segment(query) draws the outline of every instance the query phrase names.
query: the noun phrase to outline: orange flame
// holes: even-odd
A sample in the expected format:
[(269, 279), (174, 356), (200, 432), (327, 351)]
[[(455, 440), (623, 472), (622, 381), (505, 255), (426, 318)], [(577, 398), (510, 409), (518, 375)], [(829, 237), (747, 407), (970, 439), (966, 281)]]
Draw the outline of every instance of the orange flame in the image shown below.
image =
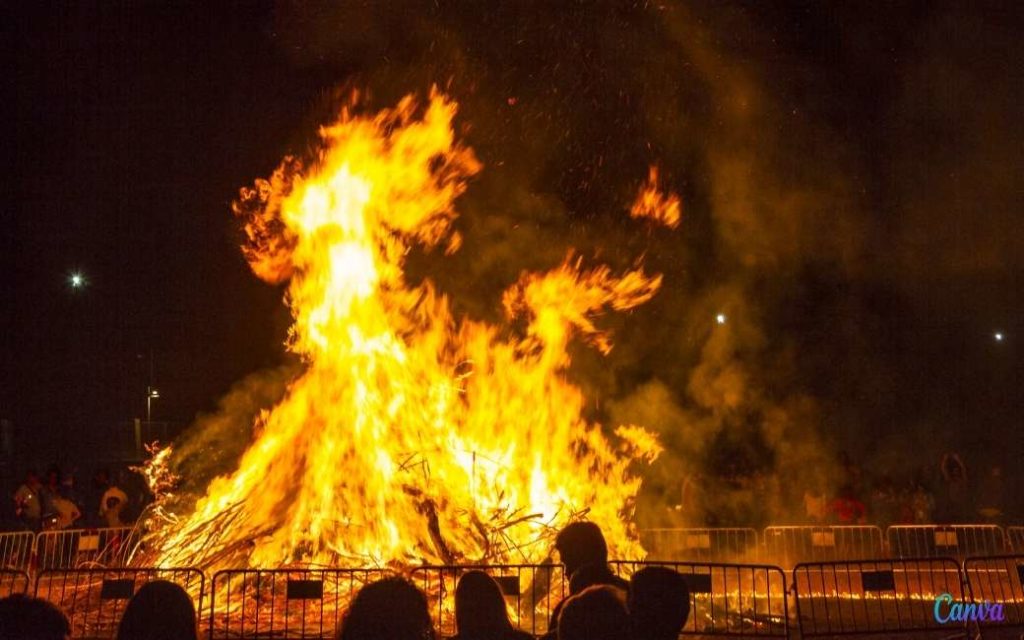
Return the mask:
[(630, 211), (630, 216), (637, 219), (646, 218), (670, 228), (676, 228), (680, 222), (681, 214), (681, 201), (677, 194), (662, 192), (659, 181), (659, 172), (657, 166), (650, 166), (647, 183), (642, 187)]
[(254, 440), (233, 473), (214, 479), (192, 513), (176, 519), (158, 535), (159, 563), (166, 566), (191, 565), (211, 569), (246, 565), (270, 567), (294, 563), (372, 565), (470, 561), (538, 562), (549, 556), (552, 532), (583, 513), (601, 526), (616, 557), (638, 557), (643, 553), (629, 522), (640, 481), (630, 469), (635, 460), (651, 460), (660, 450), (657, 441), (639, 426), (621, 426), (614, 441), (582, 416), (584, 396), (566, 377), (569, 341), (577, 334), (607, 352), (609, 338), (594, 325), (592, 316), (606, 308), (625, 310), (647, 301), (659, 288), (660, 276), (649, 277), (638, 269), (616, 276), (605, 266), (584, 270), (579, 259), (569, 259), (548, 274), (525, 273), (503, 296), (507, 316), (525, 322), (525, 336), (513, 339), (493, 325), (453, 318), (446, 298), (428, 281), (413, 286), (405, 280), (403, 265), (412, 245), (457, 247), (454, 202), (480, 167), (471, 150), (457, 143), (452, 127), (456, 104), (435, 91), (422, 108), (410, 97), (372, 117), (357, 117), (345, 110), (337, 123), (321, 130), (323, 149), (312, 167), (287, 158), (272, 177), (243, 190), (234, 211), (245, 218), (249, 241), (244, 250), (255, 274), (269, 282), (288, 281), (286, 300), (294, 316), (288, 347), (306, 360), (306, 371), (292, 382), (283, 401), (259, 417)]

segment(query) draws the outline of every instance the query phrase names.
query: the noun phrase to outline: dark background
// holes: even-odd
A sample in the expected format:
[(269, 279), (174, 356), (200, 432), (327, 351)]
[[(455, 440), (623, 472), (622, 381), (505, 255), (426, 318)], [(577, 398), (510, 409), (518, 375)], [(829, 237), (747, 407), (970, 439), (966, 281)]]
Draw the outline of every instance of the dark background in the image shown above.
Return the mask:
[[(95, 447), (123, 435), (124, 421), (144, 415), (150, 362), (159, 397), (153, 419), (187, 425), (246, 374), (281, 363), (289, 318), (279, 289), (260, 282), (246, 268), (230, 204), (239, 187), (269, 173), (288, 150), (302, 152), (343, 86), (370, 86), (377, 106), (437, 81), (463, 100), (469, 138), (493, 176), (467, 197), (466, 237), (515, 236), (514, 228), (480, 231), (482, 203), (509, 195), (493, 186), (538, 166), (520, 190), (551, 204), (553, 212), (530, 223), (561, 254), (567, 242), (612, 254), (650, 250), (649, 262), (669, 279), (661, 301), (624, 322), (612, 361), (613, 381), (595, 376), (594, 391), (621, 402), (656, 377), (672, 390), (671, 404), (729, 423), (709, 401), (694, 400), (693, 373), (710, 356), (695, 328), (735, 294), (757, 337), (736, 340), (729, 357), (761, 391), (739, 414), (755, 421), (796, 397), (812, 400), (815, 435), (829, 451), (850, 450), (868, 466), (897, 467), (927, 450), (966, 451), (970, 466), (1020, 460), (1021, 371), (1022, 137), (1019, 124), (1024, 48), (1015, 3), (699, 3), (667, 8), (651, 3), (407, 3), (155, 3), (85, 2), (49, 6), (23, 2), (5, 9), (5, 117), (1, 416), (13, 425), (16, 464), (101, 458)], [(812, 187), (763, 191), (765, 200), (812, 192), (814, 202), (789, 218), (790, 206), (772, 209), (740, 235), (798, 238), (792, 250), (754, 250), (729, 236), (715, 186), (732, 152), (766, 164), (761, 185), (808, 184)], [(650, 239), (619, 221), (621, 205), (651, 159), (661, 161), (688, 208), (680, 240)], [(492, 269), (438, 275), (464, 311), (484, 313), (519, 269), (539, 260), (512, 253)], [(692, 44), (668, 44), (671, 21), (693, 25)], [(459, 259), (484, 265), (491, 245), (466, 243)], [(750, 85), (764, 115), (744, 116), (736, 103)], [(75, 270), (88, 279), (80, 291), (67, 286)], [(675, 316), (677, 308), (702, 309), (696, 316)], [(640, 99), (663, 91), (678, 100)]]

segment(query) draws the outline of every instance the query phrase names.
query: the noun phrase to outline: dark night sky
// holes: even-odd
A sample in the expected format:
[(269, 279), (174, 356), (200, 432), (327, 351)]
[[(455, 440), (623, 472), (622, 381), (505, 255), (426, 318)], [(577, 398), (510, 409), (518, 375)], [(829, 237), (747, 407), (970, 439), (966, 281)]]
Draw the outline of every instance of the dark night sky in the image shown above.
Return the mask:
[[(150, 350), (161, 395), (154, 417), (189, 422), (247, 373), (279, 363), (288, 319), (278, 290), (253, 278), (237, 248), (241, 239), (229, 208), (238, 188), (271, 171), (286, 151), (302, 146), (333, 90), (354, 76), (376, 82), (380, 65), (414, 64), (419, 50), (412, 2), (395, 4), (392, 17), (356, 4), (349, 17), (348, 49), (301, 44), (317, 11), (250, 2), (194, 4), (87, 2), (43, 10), (28, 2), (9, 9), (6, 19), (8, 134), (3, 259), (3, 377), (0, 415), (44, 439), (61, 438), (64, 431), (129, 418), (143, 411)], [(945, 3), (773, 3), (749, 2), (720, 7), (701, 2), (696, 9), (721, 49), (772, 92), (774, 103), (815, 124), (815, 149), (835, 147), (860, 211), (856, 218), (861, 239), (851, 268), (810, 257), (788, 272), (764, 328), (803, 354), (789, 383), (818, 399), (827, 424), (868, 438), (938, 420), (947, 438), (963, 429), (958, 448), (1005, 443), (1005, 455), (1019, 455), (1022, 312), (1021, 135), (1019, 123), (1024, 47), (1019, 41), (1021, 21), (1009, 2), (979, 6), (973, 13)], [(465, 51), (497, 71), (479, 82), (503, 85), (493, 94), (530, 96), (544, 77), (555, 51), (502, 59), (503, 33), (528, 39), (551, 23), (551, 48), (592, 27), (579, 3), (566, 3), (565, 19), (553, 8), (488, 10), (426, 2), (425, 19), (481, 46)], [(600, 230), (604, 218), (570, 215), (598, 196), (571, 180), (577, 165), (567, 161), (536, 185), (564, 203), (571, 223)], [(77, 268), (89, 279), (85, 290), (70, 291), (66, 277)], [(647, 10), (627, 2), (626, 21)], [(424, 83), (394, 88), (395, 92), (423, 91)], [(478, 132), (486, 165), (490, 140)], [(991, 334), (998, 329), (1008, 337), (998, 345)], [(387, 28), (387, 43), (374, 41)]]

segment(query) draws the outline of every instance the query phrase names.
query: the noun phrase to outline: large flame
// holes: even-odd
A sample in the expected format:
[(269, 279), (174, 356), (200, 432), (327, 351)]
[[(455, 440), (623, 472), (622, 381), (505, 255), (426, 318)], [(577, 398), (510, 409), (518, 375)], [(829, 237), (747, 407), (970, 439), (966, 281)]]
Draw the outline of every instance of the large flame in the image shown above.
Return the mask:
[(373, 565), (471, 561), (537, 562), (549, 557), (552, 532), (581, 514), (602, 526), (614, 555), (633, 558), (643, 553), (629, 522), (639, 482), (630, 464), (658, 455), (658, 444), (643, 428), (621, 426), (613, 439), (582, 417), (584, 396), (566, 377), (569, 341), (576, 335), (607, 351), (609, 340), (594, 324), (591, 316), (607, 308), (624, 311), (651, 298), (661, 282), (637, 269), (617, 276), (601, 266), (587, 270), (575, 256), (546, 274), (526, 274), (503, 295), (505, 314), (524, 328), (517, 333), (476, 321), (453, 319), (447, 300), (428, 281), (414, 285), (405, 280), (403, 265), (413, 244), (457, 250), (454, 202), (480, 167), (471, 150), (458, 144), (451, 126), (457, 105), (435, 91), (424, 106), (410, 97), (371, 117), (357, 117), (346, 109), (337, 123), (321, 130), (322, 152), (313, 164), (287, 159), (272, 177), (243, 190), (234, 210), (246, 220), (246, 255), (256, 275), (270, 282), (288, 281), (287, 302), (295, 318), (288, 347), (303, 357), (307, 365), (278, 405), (260, 416), (253, 441), (234, 472), (214, 480), (191, 514), (179, 518), (158, 537), (160, 563), (215, 569), (230, 566), (277, 566), (298, 563)]

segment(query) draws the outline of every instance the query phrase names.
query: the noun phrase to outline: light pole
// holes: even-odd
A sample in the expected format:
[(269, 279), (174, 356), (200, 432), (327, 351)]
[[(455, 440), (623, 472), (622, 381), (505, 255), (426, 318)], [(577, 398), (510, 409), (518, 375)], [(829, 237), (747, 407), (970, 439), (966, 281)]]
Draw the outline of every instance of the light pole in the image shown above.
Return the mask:
[(147, 386), (147, 423), (151, 422), (151, 408), (152, 400), (159, 398), (159, 391), (151, 386)]

